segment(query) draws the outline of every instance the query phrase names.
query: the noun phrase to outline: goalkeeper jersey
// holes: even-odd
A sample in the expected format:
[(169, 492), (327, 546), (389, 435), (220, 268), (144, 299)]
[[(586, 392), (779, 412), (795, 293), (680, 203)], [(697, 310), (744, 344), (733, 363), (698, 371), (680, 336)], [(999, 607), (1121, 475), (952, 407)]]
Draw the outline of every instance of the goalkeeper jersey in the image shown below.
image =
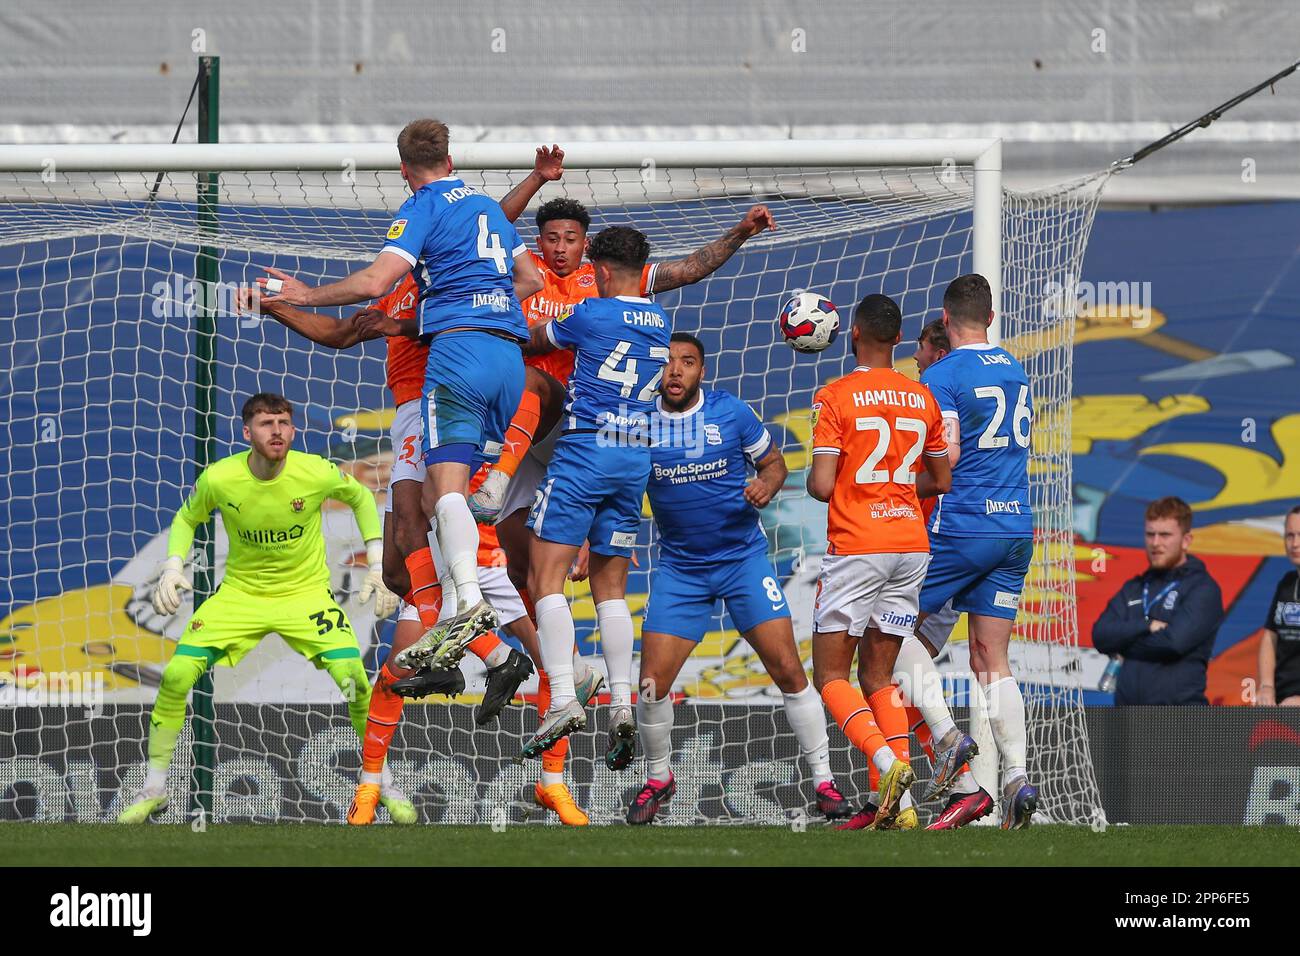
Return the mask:
[(202, 472), (193, 491), (177, 513), (170, 530), (168, 555), (184, 559), (190, 550), (197, 525), (208, 521), (213, 509), (220, 511), (229, 542), (223, 583), (250, 594), (272, 597), (331, 586), (324, 539), (321, 530), (320, 507), (327, 497), (350, 505), (364, 540), (369, 541), (383, 536), (373, 493), (324, 457), (290, 450), (281, 473), (269, 481), (258, 480), (248, 468), (249, 450), (217, 461)]

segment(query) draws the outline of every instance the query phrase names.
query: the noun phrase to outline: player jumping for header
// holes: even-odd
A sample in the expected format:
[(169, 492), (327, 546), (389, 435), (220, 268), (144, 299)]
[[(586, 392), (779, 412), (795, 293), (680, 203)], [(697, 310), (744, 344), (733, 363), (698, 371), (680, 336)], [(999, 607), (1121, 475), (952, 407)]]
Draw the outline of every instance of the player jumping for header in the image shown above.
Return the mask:
[(587, 722), (575, 693), (572, 663), (574, 621), (563, 590), (565, 577), (584, 540), (590, 543), (590, 583), (609, 676), (611, 696), (610, 742), (605, 761), (613, 770), (625, 767), (634, 753), (635, 727), (631, 709), (631, 676), (633, 625), (625, 597), (629, 562), (640, 525), (641, 504), (650, 470), (649, 419), (669, 352), (670, 321), (661, 308), (639, 294), (650, 245), (641, 233), (628, 227), (609, 227), (592, 239), (588, 250), (600, 296), (583, 301), (566, 316), (532, 328), (529, 353), (572, 347), (575, 357), (561, 435), (528, 521), (533, 533), (528, 587), (535, 600), (542, 657), (552, 687), (551, 707), (534, 736), (524, 744), (523, 755), (532, 758)]
[[(243, 406), (244, 436), (252, 448), (206, 467), (171, 525), (167, 557), (153, 595), (154, 608), (164, 616), (180, 609), (180, 591), (193, 588), (183, 569), (197, 527), (219, 509), (230, 544), (221, 586), (193, 615), (164, 671), (149, 725), (147, 778), (141, 792), (119, 817), (119, 823), (143, 823), (168, 805), (166, 777), (183, 724), (188, 693), (212, 664), (235, 667), (268, 633), (275, 632), (290, 646), (328, 674), (344, 694), (357, 738), (364, 739), (371, 690), (351, 625), (332, 594), (320, 517), (321, 504), (327, 497), (350, 505), (367, 548), (368, 569), (359, 598), (364, 603), (373, 593), (378, 620), (393, 613), (397, 600), (382, 584), (380, 524), (373, 494), (325, 458), (290, 450), (295, 434), (290, 403), (280, 395), (254, 394)], [(379, 798), (396, 823), (415, 823), (415, 807), (385, 779)]]
[[(466, 500), (470, 476), (483, 461), (497, 457), (523, 391), (524, 371), (518, 344), (529, 334), (518, 301), (541, 289), (543, 282), (517, 231), (496, 202), (453, 175), (446, 125), (436, 120), (424, 119), (410, 122), (397, 137), (402, 177), (412, 192), (388, 230), (386, 242), (373, 263), (338, 282), (312, 288), (280, 272), (267, 269), (284, 283), (276, 298), (298, 306), (347, 305), (383, 296), (404, 274), (414, 271), (419, 289), (420, 333), (431, 339), (422, 400), (425, 513), (435, 515), (437, 539), (454, 588), (457, 614), (449, 623), (430, 628), (421, 639), (401, 653), (394, 663), (404, 667), (427, 663), (439, 670), (455, 666), (472, 640), (497, 626), (497, 615), (482, 595), (477, 575), (477, 530)], [(454, 600), (444, 586), (443, 601)]]

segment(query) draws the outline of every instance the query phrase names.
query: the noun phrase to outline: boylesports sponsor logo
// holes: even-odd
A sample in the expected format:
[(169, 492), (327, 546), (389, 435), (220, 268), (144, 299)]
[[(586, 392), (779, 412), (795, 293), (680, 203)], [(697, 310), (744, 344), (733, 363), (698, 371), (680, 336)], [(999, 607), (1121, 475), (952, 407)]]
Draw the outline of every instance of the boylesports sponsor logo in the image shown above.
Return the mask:
[(1013, 610), (1018, 609), (1020, 599), (1020, 595), (998, 590), (995, 594), (993, 602), (994, 606)]
[(986, 509), (986, 515), (1001, 514), (1021, 514), (1021, 503), (1018, 499), (1007, 501), (990, 499), (986, 499), (985, 503)]
[(666, 481), (673, 484), (681, 484), (698, 481), (705, 481), (727, 474), (729, 458), (720, 458), (711, 461), (689, 462), (681, 462), (668, 467), (655, 462), (652, 467), (652, 479), (656, 481)]
[(239, 529), (238, 534), (240, 540), (249, 544), (264, 545), (281, 544), (298, 540), (303, 536), (305, 530), (302, 525), (295, 525), (288, 529)]

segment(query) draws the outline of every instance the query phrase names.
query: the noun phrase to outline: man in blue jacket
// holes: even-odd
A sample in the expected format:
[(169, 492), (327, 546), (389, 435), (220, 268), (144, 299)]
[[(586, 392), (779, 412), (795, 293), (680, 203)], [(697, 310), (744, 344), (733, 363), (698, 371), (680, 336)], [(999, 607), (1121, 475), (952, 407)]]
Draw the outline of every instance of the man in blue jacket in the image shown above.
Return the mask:
[(1189, 505), (1177, 497), (1166, 497), (1149, 504), (1145, 516), (1145, 545), (1150, 568), (1125, 583), (1092, 628), (1093, 646), (1099, 651), (1123, 659), (1115, 694), (1115, 705), (1141, 705), (1208, 704), (1205, 694), (1207, 666), (1224, 614), (1220, 589), (1201, 560), (1190, 554), (1192, 515)]

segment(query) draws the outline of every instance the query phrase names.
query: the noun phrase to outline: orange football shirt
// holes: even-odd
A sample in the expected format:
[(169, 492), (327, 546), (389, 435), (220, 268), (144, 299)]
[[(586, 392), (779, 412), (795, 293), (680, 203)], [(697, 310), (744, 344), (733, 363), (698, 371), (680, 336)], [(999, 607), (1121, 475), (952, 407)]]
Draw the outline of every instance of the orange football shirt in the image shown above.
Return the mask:
[[(543, 257), (534, 252), (530, 253), (545, 283), (543, 289), (523, 301), (522, 306), (528, 327), (562, 317), (583, 299), (598, 296), (593, 265), (585, 261), (569, 275), (561, 277), (547, 266)], [(526, 363), (550, 374), (566, 386), (572, 373), (575, 359), (572, 350), (564, 349), (525, 358)], [(653, 283), (655, 265), (648, 264), (643, 268), (641, 295), (648, 295)]]
[[(419, 340), (398, 335), (388, 337), (387, 372), (387, 383), (397, 406), (420, 398), (425, 377), (429, 348)], [(409, 272), (394, 290), (377, 301), (376, 307), (385, 311), (391, 318), (402, 320), (415, 319), (418, 290), (413, 277)]]
[(916, 476), (922, 468), (921, 454), (936, 457), (948, 454), (940, 410), (930, 391), (891, 368), (860, 368), (818, 390), (813, 402), (813, 454), (837, 454), (836, 477), (828, 514), (828, 554), (912, 553), (929, 551), (929, 543), (915, 485)]

